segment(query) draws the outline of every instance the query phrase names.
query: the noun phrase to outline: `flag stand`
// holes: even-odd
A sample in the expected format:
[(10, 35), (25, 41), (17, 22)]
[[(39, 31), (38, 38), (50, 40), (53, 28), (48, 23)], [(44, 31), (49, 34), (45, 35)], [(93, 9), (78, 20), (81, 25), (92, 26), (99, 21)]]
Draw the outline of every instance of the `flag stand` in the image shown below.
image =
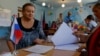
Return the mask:
[(15, 18), (12, 24), (11, 31), (10, 39), (14, 42), (14, 51), (12, 52), (12, 56), (17, 56), (18, 53), (16, 49), (16, 46), (21, 38), (22, 38), (22, 33), (19, 26), (17, 21), (16, 18)]
[(17, 56), (16, 44), (14, 46), (14, 51), (12, 52), (12, 56)]

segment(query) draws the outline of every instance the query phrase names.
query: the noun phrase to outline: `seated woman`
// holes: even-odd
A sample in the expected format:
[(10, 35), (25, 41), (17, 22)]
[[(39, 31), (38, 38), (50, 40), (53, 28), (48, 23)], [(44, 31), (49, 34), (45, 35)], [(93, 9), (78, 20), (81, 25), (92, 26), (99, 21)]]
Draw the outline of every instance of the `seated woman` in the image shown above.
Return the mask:
[[(20, 18), (17, 18), (17, 21), (20, 29), (22, 33), (22, 37), (19, 42), (20, 43), (16, 44), (16, 49), (19, 49), (34, 45), (35, 44), (39, 44), (43, 43), (43, 42), (46, 38), (42, 28), (42, 24), (37, 20), (34, 18), (35, 6), (34, 5), (30, 3), (27, 3), (23, 5), (22, 10), (22, 15), (24, 15)], [(7, 42), (10, 50), (11, 52), (15, 49), (14, 48), (15, 43), (13, 41), (9, 40)], [(42, 37), (39, 37), (40, 36)]]
[(90, 31), (91, 32), (97, 25), (97, 23), (95, 21), (93, 16), (92, 15), (88, 15), (86, 19), (85, 20), (86, 25), (87, 27)]
[(55, 21), (53, 21), (51, 27), (51, 29), (57, 29), (57, 25)]

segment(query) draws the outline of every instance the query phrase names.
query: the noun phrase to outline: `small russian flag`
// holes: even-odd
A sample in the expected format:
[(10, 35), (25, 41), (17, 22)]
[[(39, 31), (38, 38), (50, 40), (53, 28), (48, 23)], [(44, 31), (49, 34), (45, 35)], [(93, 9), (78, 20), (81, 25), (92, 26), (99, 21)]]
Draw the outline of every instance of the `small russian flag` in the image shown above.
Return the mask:
[(21, 30), (19, 26), (16, 18), (15, 18), (11, 28), (11, 33), (10, 38), (15, 44), (19, 44), (18, 43), (22, 37), (23, 35)]

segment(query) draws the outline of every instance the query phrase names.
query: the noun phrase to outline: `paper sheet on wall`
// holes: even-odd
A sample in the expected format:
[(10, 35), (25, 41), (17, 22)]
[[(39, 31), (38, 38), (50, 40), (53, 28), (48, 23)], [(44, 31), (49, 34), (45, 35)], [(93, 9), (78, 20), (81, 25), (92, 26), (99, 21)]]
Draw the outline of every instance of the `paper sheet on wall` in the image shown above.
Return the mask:
[(55, 49), (66, 50), (77, 51), (75, 50), (79, 48), (79, 44), (67, 44), (67, 45), (55, 46)]
[(33, 53), (29, 54), (26, 56), (44, 56), (44, 55)]
[(53, 46), (48, 46), (40, 45), (36, 45), (31, 47), (23, 50), (36, 53), (45, 53), (53, 49)]
[(11, 24), (11, 11), (7, 9), (0, 9), (0, 26), (10, 26)]
[(61, 25), (52, 38), (52, 43), (53, 41), (54, 45), (62, 45), (74, 43), (78, 42), (78, 41), (77, 37), (72, 34), (73, 32), (71, 28), (70, 28), (64, 21)]
[(6, 19), (1, 19), (0, 17), (0, 26), (5, 26), (3, 27), (11, 26), (11, 21)]

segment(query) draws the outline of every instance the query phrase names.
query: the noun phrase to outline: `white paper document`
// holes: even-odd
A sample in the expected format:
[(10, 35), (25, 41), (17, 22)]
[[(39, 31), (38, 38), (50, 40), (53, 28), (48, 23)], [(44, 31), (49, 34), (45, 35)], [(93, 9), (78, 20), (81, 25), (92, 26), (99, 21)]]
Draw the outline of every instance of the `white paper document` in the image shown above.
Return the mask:
[(44, 56), (44, 55), (33, 53), (29, 54), (26, 56)]
[(11, 26), (11, 20), (5, 19), (1, 19), (0, 17), (0, 26), (6, 27)]
[(7, 26), (11, 26), (11, 11), (7, 9), (0, 9), (0, 26), (5, 26), (3, 27)]
[(40, 45), (36, 45), (31, 47), (23, 50), (36, 53), (45, 53), (53, 49), (53, 46), (48, 46)]
[(12, 56), (11, 52), (6, 52), (8, 53), (4, 53), (0, 55), (1, 56)]
[(48, 35), (47, 37), (47, 41), (50, 42), (52, 42), (52, 40), (51, 40), (53, 35)]
[(77, 51), (75, 50), (79, 48), (79, 44), (69, 44), (67, 45), (55, 46), (55, 49), (66, 50)]
[(64, 22), (60, 25), (60, 26), (58, 30), (56, 32), (52, 38), (53, 39), (51, 39), (55, 46), (58, 45), (63, 45), (70, 44), (78, 42), (78, 41), (77, 37), (72, 34), (73, 32), (71, 28)]

